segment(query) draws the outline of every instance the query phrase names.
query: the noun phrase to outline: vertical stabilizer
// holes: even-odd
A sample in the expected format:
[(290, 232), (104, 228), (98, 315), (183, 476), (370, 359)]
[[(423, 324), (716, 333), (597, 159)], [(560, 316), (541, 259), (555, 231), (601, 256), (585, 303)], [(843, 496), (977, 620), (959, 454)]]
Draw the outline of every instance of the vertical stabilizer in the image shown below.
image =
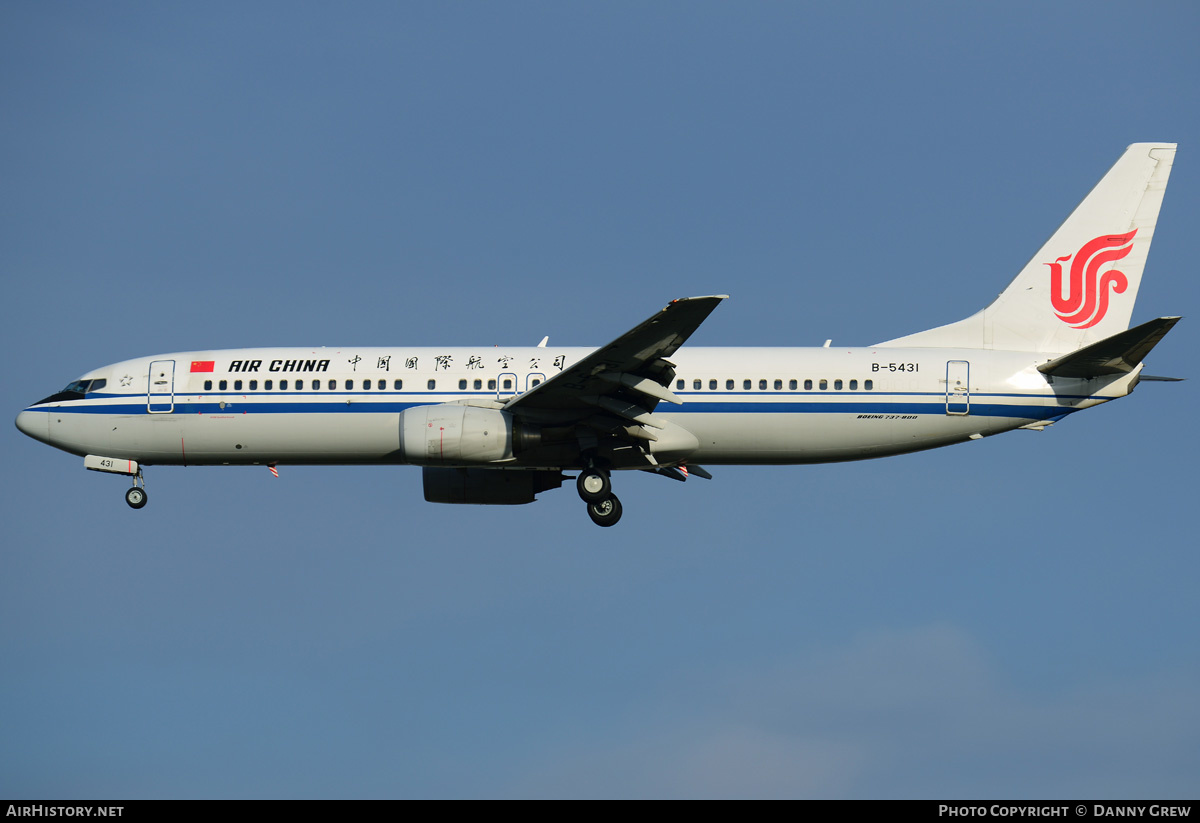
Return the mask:
[(1069, 352), (1127, 330), (1177, 146), (1171, 143), (1141, 143), (1132, 145), (1002, 293), (987, 308), (964, 320), (878, 344), (892, 346), (977, 348), (1020, 351)]

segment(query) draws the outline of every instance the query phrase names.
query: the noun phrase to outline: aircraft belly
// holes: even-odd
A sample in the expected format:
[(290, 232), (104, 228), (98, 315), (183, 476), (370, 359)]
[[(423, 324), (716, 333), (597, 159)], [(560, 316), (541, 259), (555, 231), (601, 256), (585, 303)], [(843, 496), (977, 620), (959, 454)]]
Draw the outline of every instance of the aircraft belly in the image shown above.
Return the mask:
[(719, 414), (697, 413), (676, 415), (674, 420), (697, 436), (699, 448), (689, 459), (699, 464), (787, 464), (833, 462), (872, 458), (927, 449), (970, 440), (973, 435), (988, 435), (1018, 427), (1025, 420), (977, 416), (929, 415), (875, 415), (867, 417), (858, 414), (834, 413), (779, 414), (763, 413)]
[(116, 415), (67, 413), (50, 415), (50, 433), (54, 446), (79, 455), (90, 453), (160, 465), (180, 465), (262, 463), (325, 463), (398, 462), (399, 433), (396, 413), (316, 414), (153, 414)]
[(187, 463), (325, 463), (398, 462), (399, 437), (398, 416), (394, 413), (370, 414), (277, 413), (265, 414), (248, 413), (225, 415), (198, 415), (185, 421), (181, 433)]

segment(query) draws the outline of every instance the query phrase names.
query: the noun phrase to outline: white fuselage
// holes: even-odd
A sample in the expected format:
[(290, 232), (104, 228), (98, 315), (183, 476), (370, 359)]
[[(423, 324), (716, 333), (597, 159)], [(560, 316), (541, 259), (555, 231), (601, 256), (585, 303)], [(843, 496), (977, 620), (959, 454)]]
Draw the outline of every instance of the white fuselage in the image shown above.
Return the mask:
[[(134, 460), (151, 465), (323, 464), (401, 463), (399, 413), (412, 407), (455, 402), (496, 405), (547, 380), (593, 351), (580, 348), (370, 348), (306, 349), (279, 348), (186, 352), (126, 361), (89, 372), (82, 380), (104, 380), (104, 387), (81, 398), (41, 403), (21, 413), (17, 426), (35, 438), (72, 453)], [(937, 447), (1058, 419), (1071, 412), (1126, 395), (1137, 382), (1137, 373), (1094, 379), (1050, 379), (1035, 369), (1048, 358), (1037, 353), (935, 348), (688, 348), (672, 357), (678, 373), (669, 387), (683, 404), (660, 402), (654, 414), (694, 434), (699, 446), (682, 461), (700, 464), (798, 464), (864, 459)], [(516, 467), (561, 468), (509, 458), (501, 464)]]
[(619, 521), (623, 506), (612, 491), (611, 472), (640, 469), (674, 478), (712, 477), (705, 465), (814, 463), (866, 459), (944, 446), (1019, 428), (1039, 429), (1082, 408), (1124, 396), (1138, 383), (1144, 358), (1180, 318), (1163, 316), (1130, 328), (1132, 313), (1176, 149), (1173, 143), (1133, 143), (1052, 236), (990, 305), (961, 320), (863, 348), (692, 348), (684, 344), (727, 295), (680, 297), (599, 349), (535, 348), (390, 348), (252, 349), (189, 352), (132, 360), (99, 369), (18, 414), (17, 427), (30, 436), (84, 457), (84, 468), (134, 477), (125, 501), (136, 510), (147, 504), (141, 465), (409, 464), (422, 466), (425, 500), (452, 504), (518, 505), (563, 484), (563, 470), (576, 470), (575, 487), (593, 522), (605, 528)]

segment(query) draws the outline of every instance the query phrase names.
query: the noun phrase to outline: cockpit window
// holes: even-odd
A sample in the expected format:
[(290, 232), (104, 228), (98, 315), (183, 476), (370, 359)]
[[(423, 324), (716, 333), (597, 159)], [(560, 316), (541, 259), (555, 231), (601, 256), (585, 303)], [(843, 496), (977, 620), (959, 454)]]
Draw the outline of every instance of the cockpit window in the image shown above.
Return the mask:
[(35, 405), (53, 402), (59, 402), (84, 399), (85, 393), (102, 388), (107, 380), (99, 379), (97, 380), (78, 380), (69, 384), (61, 391), (39, 401)]
[(85, 394), (89, 392), (95, 392), (103, 389), (106, 385), (106, 379), (95, 379), (93, 380), (79, 380), (71, 383), (63, 389), (61, 393)]

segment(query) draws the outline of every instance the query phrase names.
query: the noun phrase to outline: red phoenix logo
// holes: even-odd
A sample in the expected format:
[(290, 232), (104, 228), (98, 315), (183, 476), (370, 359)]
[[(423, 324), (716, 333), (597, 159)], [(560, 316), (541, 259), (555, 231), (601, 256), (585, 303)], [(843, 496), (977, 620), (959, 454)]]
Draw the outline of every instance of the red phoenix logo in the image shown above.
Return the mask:
[(1135, 229), (1125, 234), (1100, 236), (1084, 244), (1074, 256), (1070, 269), (1067, 295), (1063, 297), (1063, 263), (1071, 259), (1072, 255), (1059, 258), (1053, 263), (1046, 263), (1051, 269), (1051, 301), (1058, 318), (1076, 329), (1090, 328), (1100, 322), (1107, 314), (1110, 289), (1117, 294), (1123, 293), (1129, 285), (1125, 274), (1115, 269), (1109, 270), (1099, 277), (1099, 270), (1103, 265), (1125, 258), (1131, 250), (1133, 237), (1138, 231)]

